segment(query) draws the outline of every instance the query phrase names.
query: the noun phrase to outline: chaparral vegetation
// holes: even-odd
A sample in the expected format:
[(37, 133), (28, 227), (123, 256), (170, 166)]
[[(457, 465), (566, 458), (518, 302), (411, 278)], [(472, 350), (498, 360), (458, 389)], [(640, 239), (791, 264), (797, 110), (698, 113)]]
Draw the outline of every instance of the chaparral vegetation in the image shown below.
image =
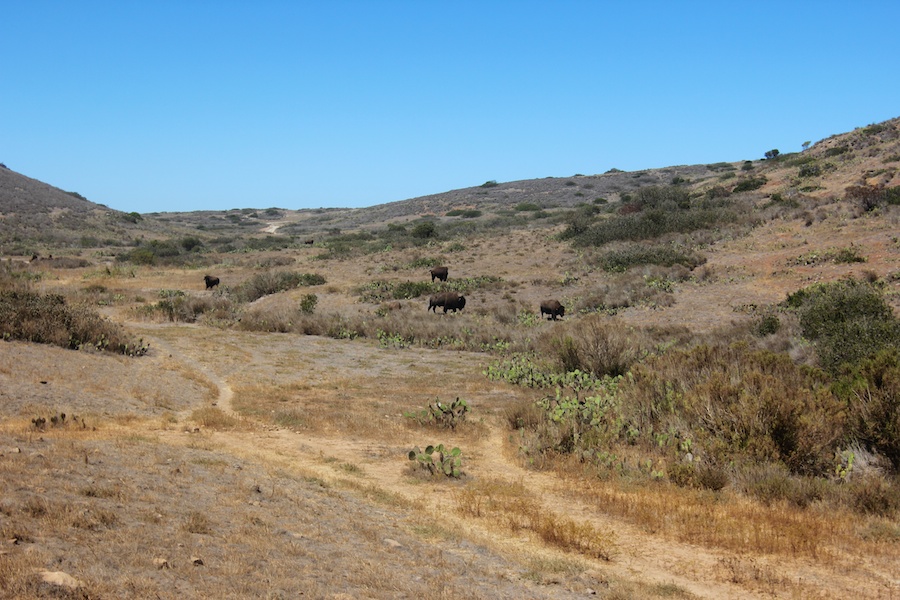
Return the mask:
[(482, 185), (363, 209), (238, 209), (192, 213), (123, 214), (0, 168), (0, 597), (239, 597), (620, 598), (900, 598), (900, 119), (824, 139), (794, 154), (770, 150), (746, 161)]

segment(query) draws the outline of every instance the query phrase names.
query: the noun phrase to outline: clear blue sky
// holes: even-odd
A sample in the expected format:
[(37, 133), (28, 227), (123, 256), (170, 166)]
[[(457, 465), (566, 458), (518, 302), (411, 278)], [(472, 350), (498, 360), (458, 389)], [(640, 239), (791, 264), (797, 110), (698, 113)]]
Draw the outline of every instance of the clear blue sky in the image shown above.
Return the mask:
[(649, 2), (409, 0), (234, 1), (216, 0), (0, 1), (0, 162), (19, 172), (119, 210), (145, 212), (278, 207), (287, 208), (368, 206), (497, 181), (761, 158), (766, 150), (799, 151), (802, 144), (900, 115), (900, 1)]

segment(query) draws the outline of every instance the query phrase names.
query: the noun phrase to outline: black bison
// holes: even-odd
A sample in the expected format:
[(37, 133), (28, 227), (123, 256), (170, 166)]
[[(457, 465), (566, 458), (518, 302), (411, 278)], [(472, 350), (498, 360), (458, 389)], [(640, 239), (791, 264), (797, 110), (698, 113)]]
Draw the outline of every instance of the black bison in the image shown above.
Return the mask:
[(314, 239), (308, 239), (304, 241), (304, 244), (309, 245), (313, 245), (314, 243)]
[(541, 316), (543, 318), (545, 314), (550, 315), (551, 320), (555, 320), (559, 317), (563, 317), (565, 313), (565, 308), (559, 301), (554, 299), (555, 300), (549, 300), (542, 302), (540, 306)]
[(205, 275), (204, 279), (207, 290), (219, 285), (220, 281), (218, 277), (213, 277), (209, 275)]
[(465, 297), (460, 295), (457, 292), (450, 291), (439, 293), (430, 297), (428, 310), (435, 312), (437, 307), (442, 307), (445, 314), (449, 310), (453, 311), (462, 310), (466, 303)]
[(448, 267), (444, 266), (438, 266), (431, 269), (430, 273), (432, 277), (432, 283), (437, 279), (443, 282), (446, 282), (448, 278)]

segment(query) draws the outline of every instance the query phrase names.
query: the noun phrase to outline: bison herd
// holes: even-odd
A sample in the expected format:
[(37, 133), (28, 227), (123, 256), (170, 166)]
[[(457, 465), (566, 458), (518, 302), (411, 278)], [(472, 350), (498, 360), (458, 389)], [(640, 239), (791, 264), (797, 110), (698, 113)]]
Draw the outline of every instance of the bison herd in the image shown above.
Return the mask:
[[(429, 299), (428, 310), (436, 313), (437, 308), (442, 308), (445, 314), (449, 311), (455, 312), (464, 308), (466, 304), (466, 298), (454, 291), (446, 291), (432, 295)], [(557, 320), (565, 315), (565, 307), (556, 299), (543, 301), (540, 305), (540, 309), (542, 319), (546, 314), (552, 320)], [(447, 281), (449, 274), (449, 269), (445, 266), (436, 266), (430, 270), (432, 281), (439, 280), (443, 282)]]
[[(455, 291), (443, 291), (429, 297), (428, 310), (436, 313), (437, 308), (442, 308), (444, 315), (449, 311), (454, 312), (462, 310), (466, 304), (466, 298)], [(565, 307), (557, 300), (553, 299), (541, 302), (540, 307), (541, 317), (547, 316), (554, 321), (559, 317), (563, 317), (565, 313)], [(445, 266), (438, 266), (430, 270), (432, 281), (439, 280), (446, 283), (450, 270)], [(206, 274), (204, 280), (207, 290), (214, 288), (220, 284), (220, 279)], [(399, 309), (399, 303), (395, 303)]]

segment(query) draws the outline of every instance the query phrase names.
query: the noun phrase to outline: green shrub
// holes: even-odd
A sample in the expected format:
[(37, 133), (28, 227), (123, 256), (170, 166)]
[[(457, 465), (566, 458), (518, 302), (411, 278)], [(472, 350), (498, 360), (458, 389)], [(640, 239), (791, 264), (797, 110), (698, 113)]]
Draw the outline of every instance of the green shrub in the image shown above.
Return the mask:
[(761, 317), (755, 328), (756, 334), (762, 337), (775, 334), (780, 329), (781, 323), (779, 317), (772, 312)]
[(829, 249), (825, 251), (811, 251), (794, 259), (792, 263), (798, 265), (813, 265), (828, 262), (840, 264), (864, 263), (867, 259), (860, 254), (858, 246), (852, 245), (850, 247), (837, 249)]
[(700, 346), (689, 350), (676, 350), (634, 366), (620, 388), (622, 406), (627, 407), (625, 418), (640, 438), (655, 446), (672, 444), (676, 431), (680, 438), (693, 440), (697, 452), (716, 464), (742, 461), (785, 464), (793, 473), (820, 474), (830, 472), (833, 456), (844, 427), (841, 404), (824, 385), (824, 375), (795, 365), (788, 355), (752, 350), (739, 345), (727, 347)]
[(406, 264), (403, 268), (410, 269), (430, 269), (436, 266), (443, 264), (444, 260), (442, 258), (434, 257), (423, 257), (421, 258), (417, 258)]
[(629, 267), (652, 264), (667, 267), (679, 265), (692, 269), (705, 263), (706, 259), (694, 252), (669, 245), (646, 246), (637, 244), (631, 244), (622, 248), (604, 253), (599, 257), (599, 265), (605, 270), (611, 272), (625, 272)]
[(145, 355), (149, 347), (141, 340), (136, 340), (124, 333), (119, 325), (106, 319), (87, 307), (69, 305), (61, 295), (36, 293), (29, 291), (7, 290), (0, 292), (0, 339), (14, 339), (54, 345), (70, 349), (92, 348), (132, 356)]
[(264, 296), (297, 288), (303, 286), (313, 286), (327, 283), (322, 275), (307, 273), (300, 273), (288, 271), (268, 271), (263, 273), (258, 273), (235, 288), (232, 293), (239, 302), (252, 302)]
[(821, 168), (819, 165), (811, 164), (807, 164), (800, 167), (798, 172), (798, 176), (802, 178), (815, 177), (821, 175)]
[(749, 178), (741, 181), (732, 189), (732, 193), (736, 193), (752, 191), (760, 188), (765, 185), (768, 181), (764, 175), (756, 178)]
[(301, 297), (299, 304), (299, 308), (301, 313), (308, 314), (312, 314), (314, 311), (318, 301), (318, 297), (314, 294), (306, 294)]
[(861, 361), (856, 365), (845, 368), (834, 388), (837, 395), (845, 401), (848, 407), (850, 432), (850, 437), (861, 443), (867, 448), (885, 457), (890, 461), (895, 472), (900, 471), (900, 352), (895, 348), (885, 350), (866, 360)]
[(573, 241), (577, 246), (601, 246), (612, 241), (640, 241), (674, 233), (687, 233), (735, 221), (738, 217), (730, 208), (727, 200), (702, 202), (696, 205), (691, 203), (690, 191), (680, 186), (648, 186), (638, 190), (634, 196), (623, 195), (619, 215), (610, 219), (607, 215), (597, 216), (600, 211), (596, 205), (581, 205), (566, 216), (567, 228), (559, 235), (560, 239)]
[(890, 205), (900, 205), (900, 186), (896, 186), (892, 187), (883, 189), (883, 196), (886, 203)]
[(149, 248), (140, 248), (135, 248), (119, 256), (118, 260), (132, 263), (138, 265), (154, 265), (156, 262), (156, 254)]
[(414, 226), (411, 231), (411, 235), (416, 238), (423, 239), (428, 239), (436, 236), (437, 234), (435, 224), (430, 221), (425, 221)]
[(850, 148), (847, 146), (838, 146), (836, 147), (830, 148), (825, 151), (824, 154), (825, 157), (829, 157), (838, 156), (846, 153), (850, 151)]
[(784, 304), (797, 310), (803, 336), (815, 342), (822, 367), (834, 372), (847, 363), (853, 364), (872, 356), (883, 350), (900, 348), (900, 323), (885, 300), (881, 292), (874, 284), (864, 281), (848, 279), (826, 284), (816, 284), (790, 295)]
[(436, 288), (436, 283), (426, 282), (417, 282), (407, 281), (396, 284), (393, 288), (392, 293), (392, 298), (397, 299), (411, 299), (420, 297), (420, 296), (432, 293)]
[(360, 297), (360, 301), (370, 303), (379, 303), (388, 300), (396, 300), (413, 299), (443, 291), (447, 285), (441, 282), (419, 281), (394, 282), (381, 280), (377, 280), (368, 283), (356, 290)]
[(870, 136), (876, 135), (885, 131), (890, 130), (893, 126), (883, 123), (876, 124), (872, 124), (862, 129), (863, 134)]
[(180, 240), (180, 245), (185, 251), (190, 252), (203, 246), (203, 242), (199, 238), (192, 236), (188, 236)]

